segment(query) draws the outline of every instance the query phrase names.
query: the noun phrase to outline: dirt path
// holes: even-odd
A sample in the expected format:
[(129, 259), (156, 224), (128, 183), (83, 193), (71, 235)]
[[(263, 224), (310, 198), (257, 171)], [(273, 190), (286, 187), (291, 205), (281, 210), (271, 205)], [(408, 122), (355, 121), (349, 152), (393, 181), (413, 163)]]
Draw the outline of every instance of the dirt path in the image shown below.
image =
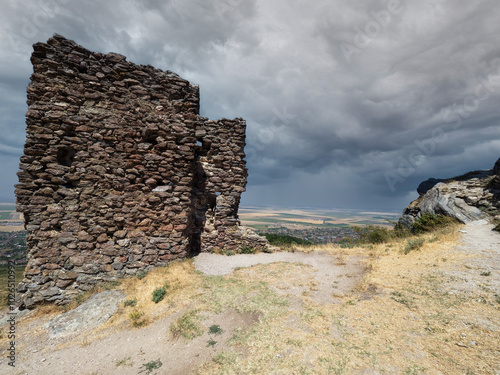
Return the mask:
[[(448, 282), (443, 285), (443, 290), (449, 293), (454, 294), (459, 293), (471, 296), (477, 296), (482, 294), (486, 294), (500, 298), (500, 234), (492, 230), (494, 226), (482, 220), (469, 223), (461, 230), (462, 235), (461, 242), (463, 243), (453, 250), (462, 253), (466, 258), (463, 263), (458, 263), (455, 267), (451, 267), (443, 270), (443, 275), (448, 276)], [(500, 330), (500, 319), (497, 317), (491, 317), (496, 320), (496, 325)]]

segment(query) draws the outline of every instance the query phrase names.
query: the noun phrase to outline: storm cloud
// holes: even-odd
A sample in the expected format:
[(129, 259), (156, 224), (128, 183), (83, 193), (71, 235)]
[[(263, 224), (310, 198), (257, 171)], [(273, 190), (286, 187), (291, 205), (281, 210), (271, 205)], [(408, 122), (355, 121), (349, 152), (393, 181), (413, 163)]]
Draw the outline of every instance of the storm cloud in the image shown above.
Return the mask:
[(0, 200), (12, 200), (17, 168), (25, 137), (25, 90), (29, 81), (31, 44), (48, 39), (54, 33), (59, 33), (91, 50), (122, 53), (131, 61), (173, 71), (201, 87), (201, 114), (214, 119), (240, 117), (247, 119), (247, 160), (250, 173), (248, 188), (242, 199), (245, 205), (307, 206), (401, 210), (416, 194), (415, 189), (419, 182), (430, 177), (451, 177), (471, 170), (491, 168), (500, 154), (500, 42), (500, 9), (494, 0), (473, 1), (427, 0), (416, 2), (401, 0), (350, 2), (339, 1), (223, 0), (208, 2), (200, 0), (92, 1), (61, 0), (19, 1), (4, 0), (0, 26), (2, 31), (0, 63), (0, 149), (1, 165)]

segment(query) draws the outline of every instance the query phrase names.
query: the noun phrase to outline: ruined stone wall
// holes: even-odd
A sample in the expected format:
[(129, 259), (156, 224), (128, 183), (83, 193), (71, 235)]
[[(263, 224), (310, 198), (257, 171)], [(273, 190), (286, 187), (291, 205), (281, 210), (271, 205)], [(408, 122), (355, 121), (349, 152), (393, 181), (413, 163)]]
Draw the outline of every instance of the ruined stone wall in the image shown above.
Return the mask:
[(91, 52), (57, 34), (46, 43), (36, 43), (31, 60), (35, 69), (28, 88), (27, 137), (18, 175), (20, 183), (16, 187), (18, 210), (24, 213), (30, 251), (24, 280), (19, 287), (22, 303), (28, 307), (44, 300), (65, 303), (75, 295), (96, 283), (135, 273), (139, 270), (198, 253), (228, 246), (233, 249), (243, 246), (264, 247), (267, 243), (263, 239), (239, 227), (237, 212), (241, 194), (245, 189), (247, 173), (244, 159), (245, 123), (243, 119), (211, 121), (198, 115), (199, 107), (198, 87), (172, 73), (128, 62), (125, 57), (114, 53), (104, 54)]

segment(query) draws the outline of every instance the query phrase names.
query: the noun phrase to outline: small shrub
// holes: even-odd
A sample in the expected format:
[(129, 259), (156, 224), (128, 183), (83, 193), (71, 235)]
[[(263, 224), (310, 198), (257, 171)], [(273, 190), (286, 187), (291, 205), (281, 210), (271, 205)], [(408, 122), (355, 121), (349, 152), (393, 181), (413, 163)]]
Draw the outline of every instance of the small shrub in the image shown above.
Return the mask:
[(138, 272), (136, 276), (137, 276), (138, 279), (143, 279), (148, 273), (148, 271), (146, 270), (142, 270)]
[(138, 310), (132, 310), (134, 311), (130, 312), (129, 317), (133, 320), (137, 320), (141, 318), (145, 314), (142, 311)]
[(241, 254), (254, 254), (258, 251), (255, 248), (247, 246), (243, 246), (240, 251)]
[(447, 216), (441, 215), (436, 215), (431, 213), (427, 213), (422, 215), (417, 219), (413, 225), (413, 232), (417, 234), (428, 232), (456, 223), (455, 219)]
[(259, 234), (265, 236), (271, 245), (279, 247), (290, 247), (299, 245), (300, 246), (309, 246), (314, 244), (309, 241), (300, 238), (287, 235), (283, 235), (271, 233)]
[(424, 244), (425, 240), (422, 238), (418, 238), (414, 239), (409, 239), (404, 250), (404, 254), (407, 254), (412, 251), (415, 250), (419, 249)]
[(222, 334), (223, 332), (222, 328), (218, 325), (213, 325), (209, 327), (209, 334), (214, 334), (219, 335), (217, 334)]
[(139, 327), (145, 324), (146, 323), (146, 319), (140, 319), (143, 318), (145, 314), (144, 313), (144, 312), (137, 310), (133, 310), (129, 315), (130, 319), (131, 319), (134, 326), (135, 327)]
[(225, 250), (224, 249), (223, 254), (227, 256), (231, 256), (235, 255), (235, 252), (232, 250)]
[(340, 248), (354, 248), (355, 246), (354, 244), (350, 243), (340, 243)]
[(153, 370), (159, 369), (163, 365), (160, 359), (157, 359), (159, 360), (149, 362), (145, 364), (142, 365), (141, 368), (144, 367), (139, 373), (146, 372), (146, 374), (150, 374)]
[(363, 228), (357, 227), (352, 228), (357, 232), (360, 237), (361, 242), (373, 244), (378, 244), (382, 243), (387, 242), (391, 239), (391, 231), (390, 229), (378, 226), (373, 226), (371, 225)]
[(124, 301), (124, 306), (126, 307), (130, 306), (131, 307), (135, 307), (137, 304), (137, 299), (135, 298), (133, 299)]
[(166, 289), (165, 287), (161, 287), (154, 290), (153, 294), (152, 299), (155, 303), (158, 303), (163, 300), (166, 294)]
[(483, 272), (479, 275), (484, 276), (486, 277), (491, 276), (491, 272), (489, 271), (485, 272)]
[(408, 237), (412, 235), (411, 229), (399, 223), (396, 223), (393, 230), (393, 236), (396, 238), (404, 238)]

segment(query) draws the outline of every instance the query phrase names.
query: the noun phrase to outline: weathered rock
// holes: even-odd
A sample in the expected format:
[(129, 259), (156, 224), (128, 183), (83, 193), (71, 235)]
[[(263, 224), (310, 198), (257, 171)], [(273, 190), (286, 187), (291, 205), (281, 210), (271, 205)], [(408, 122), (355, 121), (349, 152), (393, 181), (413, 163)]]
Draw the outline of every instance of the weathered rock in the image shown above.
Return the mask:
[(445, 180), (430, 179), (419, 185), (419, 191), (420, 197), (411, 203), (404, 211), (399, 221), (400, 224), (411, 228), (413, 224), (421, 215), (426, 213), (439, 214), (452, 217), (462, 223), (488, 218), (493, 219), (500, 214), (500, 184), (497, 185), (497, 181), (500, 181), (499, 169), (500, 159), (495, 164), (495, 169), (484, 171), (475, 171), (459, 177)]
[(123, 291), (114, 290), (103, 292), (95, 295), (73, 310), (58, 316), (45, 323), (45, 327), (48, 331), (51, 338), (58, 338), (85, 331), (91, 330), (103, 324), (113, 316), (117, 311), (120, 303), (122, 303), (126, 296)]
[(420, 183), (417, 189), (417, 192), (420, 194), (418, 195), (423, 195), (437, 184), (446, 180), (440, 179), (431, 178), (427, 180)]
[[(263, 249), (268, 243), (257, 235), (239, 236), (238, 206), (247, 181), (247, 171), (244, 152), (246, 124), (243, 119), (213, 121), (199, 116), (199, 88), (171, 72), (129, 63), (123, 55), (94, 53), (59, 35), (55, 35), (46, 43), (36, 43), (32, 61), (34, 70), (28, 90), (27, 135), (24, 155), (21, 159), (19, 178), (16, 193), (19, 211), (24, 213), (29, 248), (28, 263), (24, 284), (35, 284), (41, 287), (20, 292), (20, 302), (29, 307), (45, 299), (63, 303), (76, 294), (98, 281), (104, 281), (214, 248), (251, 246)], [(78, 278), (60, 278), (66, 270), (77, 274)], [(153, 248), (148, 247), (156, 238), (163, 239)]]

